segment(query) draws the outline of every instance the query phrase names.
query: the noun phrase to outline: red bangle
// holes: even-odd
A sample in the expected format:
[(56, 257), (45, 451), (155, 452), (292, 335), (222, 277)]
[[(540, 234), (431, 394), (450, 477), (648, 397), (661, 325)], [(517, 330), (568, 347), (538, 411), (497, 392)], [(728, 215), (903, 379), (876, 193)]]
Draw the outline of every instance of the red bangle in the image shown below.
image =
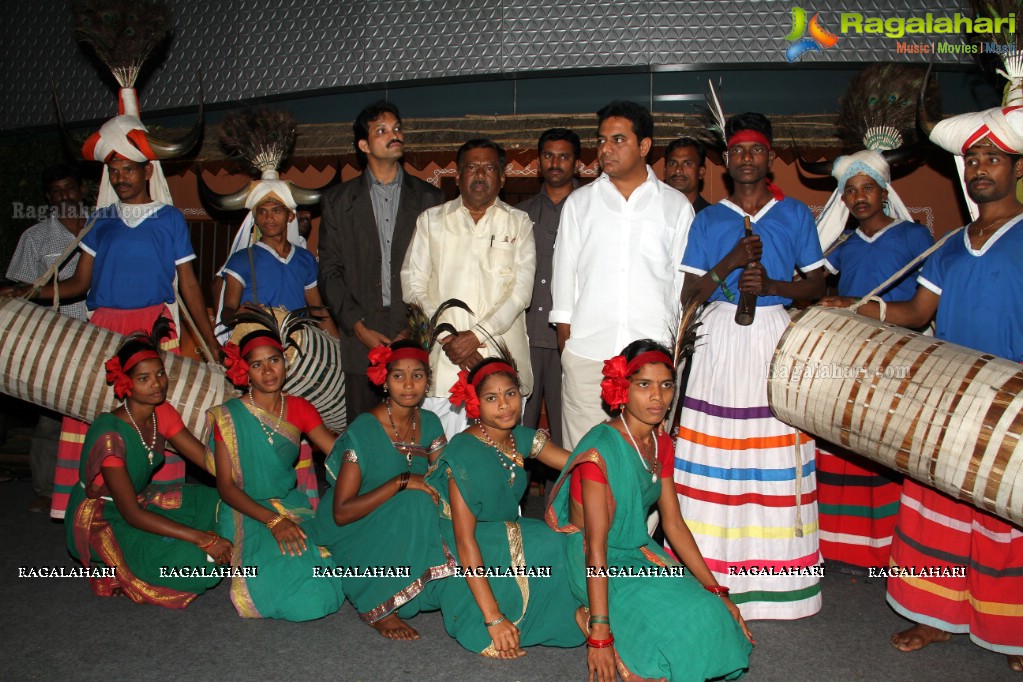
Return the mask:
[(719, 585), (712, 585), (710, 586), (704, 586), (706, 590), (710, 592), (719, 596), (728, 596), (730, 591), (728, 587)]
[(591, 638), (587, 638), (586, 643), (591, 648), (606, 648), (611, 646), (614, 644), (614, 640), (613, 636), (607, 639), (603, 640), (595, 640)]

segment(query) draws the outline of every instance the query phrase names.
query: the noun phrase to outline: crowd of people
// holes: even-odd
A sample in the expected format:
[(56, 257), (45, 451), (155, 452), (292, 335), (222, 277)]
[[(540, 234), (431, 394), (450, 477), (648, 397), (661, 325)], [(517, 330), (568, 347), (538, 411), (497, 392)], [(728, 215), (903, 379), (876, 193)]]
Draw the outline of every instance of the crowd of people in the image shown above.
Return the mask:
[[(839, 246), (825, 254), (811, 210), (770, 181), (775, 152), (771, 120), (754, 112), (729, 118), (722, 141), (731, 194), (714, 205), (700, 195), (707, 150), (691, 137), (668, 145), (662, 181), (647, 163), (655, 135), (649, 110), (618, 100), (597, 112), (598, 179), (579, 184), (580, 137), (568, 128), (549, 129), (537, 141), (540, 192), (514, 208), (500, 199), (507, 165), (503, 148), (489, 139), (469, 139), (456, 153), (458, 197), (445, 202), (440, 191), (403, 170), (404, 136), (399, 110), (385, 101), (364, 108), (352, 126), (364, 173), (323, 194), (318, 260), (297, 242), (299, 201), (273, 171), (249, 189), (245, 204), (259, 233), (257, 246), (235, 253), (225, 266), (221, 338), (213, 333), (190, 261), (195, 258), (181, 214), (149, 186), (158, 161), (124, 141), (100, 159), (117, 200), (102, 208), (57, 278), (32, 294), (43, 302), (59, 295), (63, 312), (129, 335), (107, 366), (107, 378), (122, 405), (87, 426), (67, 419), (60, 448), (53, 447), (54, 421), (41, 420), (32, 456), (37, 509), (65, 518), (68, 549), (83, 565), (117, 568), (90, 581), (95, 592), (180, 609), (227, 577), (232, 602), (241, 617), (301, 621), (324, 617), (349, 600), (363, 621), (391, 640), (418, 639), (410, 620), (421, 611), (441, 610), (447, 632), (469, 651), (496, 658), (518, 658), (531, 646), (586, 647), (589, 679), (734, 679), (748, 669), (754, 637), (747, 620), (808, 618), (820, 610), (823, 560), (858, 566), (967, 566), (964, 577), (891, 578), (888, 601), (914, 625), (891, 639), (906, 652), (964, 633), (1023, 671), (1023, 530), (914, 481), (902, 481), (840, 450), (817, 452), (813, 438), (772, 416), (764, 374), (796, 300), (846, 307), (932, 246), (928, 231), (888, 210), (889, 171), (881, 155), (867, 151), (835, 164), (838, 197), (855, 223)], [(979, 218), (929, 257), (922, 269), (858, 312), (916, 329), (937, 318), (936, 337), (1023, 362), (1022, 230), (1015, 183), (1023, 176), (1023, 140), (961, 126), (948, 149), (964, 157), (966, 190), (980, 208)], [(166, 401), (168, 378), (161, 358), (173, 336), (176, 287), (207, 346), (242, 394), (209, 411), (201, 443)], [(316, 323), (341, 343), (350, 425), (342, 435), (329, 432), (312, 404), (283, 390), (295, 328)], [(84, 228), (81, 175), (73, 167), (48, 168), (42, 182), (56, 215), (25, 233), (7, 274), (25, 295)], [(673, 350), (682, 307), (702, 305), (697, 343), (683, 373)], [(520, 515), (530, 475), (546, 470), (556, 476), (543, 521)], [(303, 437), (326, 456), (326, 488), (322, 496), (299, 452)], [(185, 482), (184, 464), (165, 450), (168, 441), (179, 455), (214, 478), (215, 488)], [(258, 305), (298, 309), (323, 304), (328, 312), (283, 319)], [(751, 324), (736, 324), (737, 303), (757, 297)], [(825, 297), (827, 272), (839, 275), (837, 296)], [(440, 311), (435, 330), (417, 325)], [(544, 413), (551, 430), (536, 430)], [(670, 424), (677, 391), (678, 421)]]

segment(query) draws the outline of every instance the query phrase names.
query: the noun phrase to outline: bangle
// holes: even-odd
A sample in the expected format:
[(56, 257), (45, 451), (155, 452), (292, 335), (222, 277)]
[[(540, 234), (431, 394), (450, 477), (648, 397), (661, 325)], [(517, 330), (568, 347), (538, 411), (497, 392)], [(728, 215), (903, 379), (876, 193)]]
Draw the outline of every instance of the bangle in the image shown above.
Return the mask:
[(609, 619), (607, 616), (597, 615), (591, 615), (589, 618), (589, 622), (591, 625), (596, 624), (603, 624), (610, 625)]
[(723, 597), (727, 597), (730, 591), (728, 587), (719, 585), (709, 585), (704, 587), (707, 591), (719, 596)]
[(588, 637), (586, 640), (587, 646), (591, 648), (605, 648), (613, 646), (615, 640), (613, 636), (611, 636), (607, 639), (603, 640), (595, 640)]
[(502, 614), (500, 617), (494, 620), (489, 622), (485, 622), (485, 627), (489, 628), (490, 627), (495, 626), (505, 621), (506, 617)]
[(721, 278), (717, 274), (715, 270), (711, 269), (709, 273), (713, 282), (720, 287), (723, 294), (729, 302), (733, 302), (735, 299), (735, 295)]
[(271, 530), (277, 525), (281, 522), (287, 520), (286, 516), (282, 514), (279, 514), (270, 520), (265, 523), (266, 527)]
[(218, 542), (220, 538), (218, 534), (213, 531), (206, 531), (206, 534), (211, 537), (209, 541), (205, 544), (201, 544), (197, 545), (200, 549), (205, 550), (210, 548)]
[(400, 475), (398, 491), (400, 492), (406, 490), (410, 479), (410, 472), (405, 472)]

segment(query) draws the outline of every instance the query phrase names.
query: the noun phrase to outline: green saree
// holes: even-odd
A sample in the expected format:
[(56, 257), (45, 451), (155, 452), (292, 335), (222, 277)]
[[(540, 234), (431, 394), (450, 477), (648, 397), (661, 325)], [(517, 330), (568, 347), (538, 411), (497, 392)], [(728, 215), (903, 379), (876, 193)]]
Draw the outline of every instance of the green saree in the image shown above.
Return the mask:
[[(410, 459), (396, 448), (376, 417), (369, 413), (360, 414), (336, 443), (326, 462), (327, 478), (331, 487), (323, 497), (314, 521), (318, 536), (331, 552), (340, 567), (346, 570), (383, 569), (393, 574), (346, 578), (344, 591), (364, 622), (373, 623), (395, 611), (399, 617), (408, 618), (423, 610), (435, 610), (440, 607), (434, 595), (436, 581), (454, 574), (454, 559), (441, 540), (437, 507), (426, 492), (407, 490), (396, 494), (363, 518), (343, 526), (336, 525), (332, 516), (336, 481), (344, 462), (357, 463), (361, 473), (360, 496), (374, 489), (403, 472), (426, 475), (430, 455), (447, 445), (439, 419), (432, 412), (420, 410), (421, 426), (419, 443), (401, 445), (409, 451)], [(390, 569), (400, 569), (398, 576)]]
[[(333, 575), (335, 564), (328, 552), (321, 548), (309, 521), (314, 515), (307, 495), (296, 487), (295, 463), (298, 457), (301, 432), (285, 419), (275, 431), (277, 416), (235, 398), (207, 412), (208, 458), (212, 458), (214, 446), (213, 424), (217, 426), (229, 455), (234, 481), (254, 501), (300, 525), (307, 535), (307, 550), (300, 555), (282, 554), (271, 532), (264, 524), (241, 513), (226, 504), (220, 504), (217, 520), (220, 534), (234, 542), (232, 565), (256, 570), (254, 575), (232, 577), (231, 600), (240, 616), (250, 618), (274, 618), (292, 621), (305, 621), (320, 618), (338, 610), (345, 599), (340, 580)], [(265, 429), (273, 434), (273, 444), (269, 443)]]
[(205, 552), (192, 543), (151, 533), (128, 525), (104, 487), (89, 498), (85, 489), (101, 471), (102, 462), (109, 456), (121, 459), (136, 491), (140, 491), (138, 504), (147, 510), (201, 531), (214, 530), (218, 496), (215, 489), (197, 485), (147, 486), (154, 472), (164, 462), (163, 439), (158, 438), (151, 462), (134, 428), (110, 413), (103, 413), (92, 423), (85, 438), (79, 470), (79, 482), (71, 492), (65, 526), (67, 547), (87, 568), (91, 564), (115, 568), (116, 576), (111, 579), (91, 579), (92, 588), (100, 596), (110, 596), (116, 587), (137, 603), (151, 603), (173, 608), (184, 608), (198, 595), (220, 582), (221, 578), (213, 572), (216, 568)]
[[(578, 606), (569, 588), (563, 536), (554, 532), (540, 520), (519, 517), (518, 506), (528, 484), (528, 476), (524, 469), (474, 436), (462, 432), (452, 439), (428, 476), (428, 482), (441, 496), (441, 533), (449, 548), (457, 554), (449, 500), (449, 481), (455, 484), (469, 509), (477, 519), (475, 535), (485, 567), (495, 569), (503, 575), (488, 575), (488, 581), (502, 613), (519, 628), (521, 646), (539, 645), (569, 647), (579, 646), (585, 640), (573, 617)], [(441, 582), (438, 590), (446, 629), (465, 649), (486, 655), (496, 654), (482, 614), (464, 577), (457, 576)], [(524, 457), (542, 448), (546, 435), (518, 425), (513, 432), (518, 452)], [(509, 486), (511, 473), (505, 466), (511, 466), (515, 477)], [(509, 568), (514, 575), (504, 577)]]
[[(682, 577), (611, 576), (608, 580), (609, 615), (622, 680), (668, 679), (675, 682), (738, 678), (748, 666), (751, 646), (719, 597), (707, 591), (687, 571)], [(607, 543), (607, 565), (610, 570), (655, 571), (660, 567), (680, 565), (648, 536), (646, 522), (649, 509), (656, 503), (662, 486), (659, 478), (655, 483), (634, 450), (616, 429), (605, 423), (591, 429), (580, 442), (556, 484), (554, 496), (546, 515), (549, 526), (566, 535), (571, 589), (581, 604), (588, 604), (583, 532), (569, 522), (569, 483), (571, 470), (587, 460), (598, 465), (609, 481), (608, 506), (611, 521)]]

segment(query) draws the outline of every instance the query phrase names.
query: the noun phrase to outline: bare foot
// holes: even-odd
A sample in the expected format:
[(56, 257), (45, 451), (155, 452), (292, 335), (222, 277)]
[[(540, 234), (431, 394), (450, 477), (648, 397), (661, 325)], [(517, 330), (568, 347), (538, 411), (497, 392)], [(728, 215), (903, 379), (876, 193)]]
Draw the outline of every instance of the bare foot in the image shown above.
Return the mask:
[(1016, 672), (1023, 672), (1023, 655), (1008, 655), (1007, 658), (1010, 669)]
[(951, 640), (951, 634), (934, 627), (923, 624), (918, 624), (906, 630), (893, 634), (890, 641), (899, 651), (908, 652), (919, 650), (932, 643), (943, 642)]
[(585, 636), (589, 637), (589, 630), (588, 626), (589, 610), (583, 606), (579, 606), (575, 613), (575, 620), (578, 626)]
[(383, 618), (370, 624), (380, 634), (386, 638), (394, 640), (419, 640), (419, 634), (416, 630), (400, 619), (396, 614), (393, 613)]

